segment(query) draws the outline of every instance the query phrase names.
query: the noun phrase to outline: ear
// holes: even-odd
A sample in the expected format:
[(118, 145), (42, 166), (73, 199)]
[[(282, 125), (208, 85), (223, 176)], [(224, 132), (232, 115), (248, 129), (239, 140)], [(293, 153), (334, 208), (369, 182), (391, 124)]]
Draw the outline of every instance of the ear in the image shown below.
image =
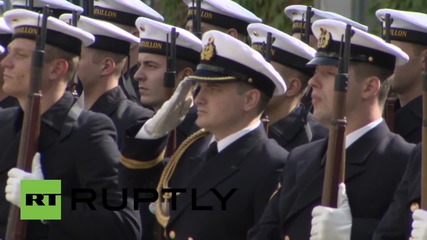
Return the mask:
[(420, 60), (421, 68), (424, 72), (426, 70), (425, 67), (425, 58), (427, 55), (427, 49), (424, 49), (422, 52), (421, 56), (422, 56)]
[(176, 80), (176, 86), (186, 77), (192, 75), (193, 71), (190, 67), (187, 67), (177, 73)]
[(361, 91), (361, 95), (364, 100), (369, 98), (373, 96), (377, 96), (381, 87), (381, 82), (379, 78), (375, 76), (371, 76), (364, 80), (363, 85)]
[(291, 97), (297, 96), (300, 94), (301, 88), (301, 84), (302, 86), (300, 79), (296, 78), (297, 77), (292, 77), (291, 79), (287, 81), (287, 90), (285, 94), (286, 96)]
[(245, 97), (245, 102), (243, 108), (244, 111), (250, 111), (256, 108), (260, 100), (261, 96), (261, 94), (259, 90), (257, 89), (250, 89), (244, 93)]
[(114, 72), (116, 65), (115, 61), (111, 58), (108, 57), (108, 58), (103, 59), (100, 75), (102, 76), (106, 76), (110, 75)]
[(238, 38), (238, 31), (234, 28), (230, 28), (229, 30), (228, 28), (226, 33), (230, 35), (235, 38)]
[(68, 70), (69, 66), (68, 62), (64, 59), (56, 59), (49, 63), (48, 71), (48, 77), (49, 81), (53, 81), (63, 79), (65, 75)]

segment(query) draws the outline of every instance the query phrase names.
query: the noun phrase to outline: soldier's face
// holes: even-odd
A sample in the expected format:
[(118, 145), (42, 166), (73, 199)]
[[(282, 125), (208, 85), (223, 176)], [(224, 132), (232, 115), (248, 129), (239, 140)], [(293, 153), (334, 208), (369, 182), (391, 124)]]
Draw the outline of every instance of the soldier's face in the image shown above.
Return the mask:
[(35, 41), (31, 40), (23, 39), (19, 38), (12, 41), (8, 46), (8, 53), (6, 57), (1, 61), (1, 65), (4, 69), (3, 74), (4, 83), (2, 88), (4, 92), (8, 95), (13, 96), (17, 98), (26, 98), (29, 90), (30, 75), (32, 54), (35, 47)]
[(312, 98), (313, 110), (313, 115), (322, 125), (327, 126), (329, 125), (332, 114), (333, 102), (333, 97), (334, 89), (333, 89), (335, 77), (338, 72), (338, 68), (333, 66), (317, 66), (315, 73), (308, 83), (309, 86), (312, 87)]
[[(214, 25), (207, 23), (202, 22), (200, 25), (200, 31), (203, 37), (203, 33), (204, 33), (211, 30), (218, 30), (219, 28)], [(194, 31), (193, 26), (193, 20), (188, 20), (186, 24), (185, 25), (185, 29), (191, 32), (193, 32)]]
[(414, 48), (412, 44), (404, 42), (398, 41), (392, 41), (392, 43), (402, 49), (409, 56), (409, 60), (406, 64), (399, 66), (395, 67), (394, 75), (391, 80), (392, 90), (399, 94), (403, 94), (411, 91), (417, 87), (421, 93), (421, 80), (423, 65), (423, 55), (421, 51), (417, 53), (417, 48)]
[(226, 136), (236, 130), (234, 128), (244, 112), (245, 94), (238, 94), (237, 83), (200, 83), (200, 91), (195, 99), (195, 103), (197, 106), (197, 113), (198, 117), (196, 123), (199, 127), (204, 128), (214, 133), (216, 137), (221, 136)]
[(138, 59), (140, 66), (134, 76), (139, 83), (139, 92), (141, 96), (140, 100), (143, 105), (152, 107), (156, 112), (167, 99), (165, 88), (164, 89), (163, 84), (164, 74), (166, 70), (166, 57), (161, 55), (156, 54), (144, 53), (139, 53)]
[(100, 74), (102, 70), (102, 61), (96, 62), (94, 58), (94, 54), (96, 53), (96, 50), (89, 48), (82, 47), (81, 54), (79, 65), (77, 72), (78, 76), (82, 83), (84, 87), (85, 88), (89, 88), (93, 85), (97, 84), (99, 80)]
[[(315, 73), (308, 83), (309, 86), (312, 87), (312, 93), (313, 115), (323, 126), (329, 127), (332, 117), (333, 112), (334, 90), (334, 85), (336, 76), (338, 73), (338, 68), (334, 66), (317, 66)], [(350, 65), (348, 75), (349, 76), (348, 83), (348, 89), (346, 97), (346, 117), (349, 119), (353, 117), (358, 117), (358, 112), (362, 105), (364, 100), (362, 99), (363, 85), (363, 81), (356, 80), (355, 68)]]

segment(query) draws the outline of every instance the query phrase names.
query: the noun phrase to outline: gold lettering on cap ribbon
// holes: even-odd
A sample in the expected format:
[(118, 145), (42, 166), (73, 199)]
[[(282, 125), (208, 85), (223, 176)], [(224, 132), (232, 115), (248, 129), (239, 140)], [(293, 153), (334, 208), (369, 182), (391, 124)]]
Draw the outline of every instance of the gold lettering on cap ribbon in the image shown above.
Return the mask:
[(95, 10), (94, 8), (94, 15), (98, 15), (107, 17), (112, 18), (117, 18), (117, 13), (116, 11), (101, 9), (96, 8)]
[(147, 41), (143, 41), (140, 43), (140, 47), (155, 49), (162, 49), (162, 43), (154, 42)]
[(17, 27), (15, 30), (15, 34), (24, 34), (33, 35), (37, 35), (38, 30), (37, 29), (36, 27)]

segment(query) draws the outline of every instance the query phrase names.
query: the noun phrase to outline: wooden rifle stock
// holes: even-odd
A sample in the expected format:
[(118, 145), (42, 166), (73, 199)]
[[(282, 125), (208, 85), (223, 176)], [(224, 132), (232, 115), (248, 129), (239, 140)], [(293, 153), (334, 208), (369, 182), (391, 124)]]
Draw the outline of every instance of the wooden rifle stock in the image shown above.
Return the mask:
[[(48, 13), (48, 8), (44, 7), (43, 12), (41, 29), (37, 37), (35, 49), (32, 56), (32, 63), (30, 85), (29, 93), (25, 108), (23, 123), (21, 131), (19, 150), (18, 152), (17, 167), (31, 173), (32, 159), (37, 151), (38, 147), (38, 140), (40, 128), (40, 103), (42, 95), (41, 90), (41, 84), (45, 52), (44, 51), (44, 47), (46, 40), (46, 33)], [(11, 203), (10, 207), (6, 232), (6, 240), (21, 240), (26, 238), (26, 221), (20, 220), (20, 209)]]
[[(422, 136), (422, 144), (421, 167), (421, 208), (425, 210), (427, 210), (427, 145), (426, 147), (427, 141), (427, 72), (427, 68), (426, 68), (425, 68), (423, 73), (423, 94), (422, 98), (423, 104), (423, 113)], [(425, 67), (427, 67), (427, 57), (424, 57), (424, 59)]]
[(335, 79), (334, 93), (333, 114), (329, 131), (329, 135), (326, 159), (324, 181), (323, 185), (322, 198), (321, 202), (323, 206), (333, 207), (337, 207), (338, 187), (340, 183), (344, 181), (345, 159), (345, 131), (347, 122), (345, 117), (346, 107), (346, 98), (348, 82), (348, 64), (350, 56), (350, 48), (351, 44), (350, 39), (352, 34), (351, 25), (347, 24), (345, 34), (345, 41), (341, 40), (341, 44), (339, 64), (339, 72)]

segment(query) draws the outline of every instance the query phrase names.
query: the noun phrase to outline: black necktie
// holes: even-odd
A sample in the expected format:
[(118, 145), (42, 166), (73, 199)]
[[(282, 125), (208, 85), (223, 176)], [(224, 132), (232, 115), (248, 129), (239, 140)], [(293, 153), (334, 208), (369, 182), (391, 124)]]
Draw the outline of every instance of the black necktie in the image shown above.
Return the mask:
[(208, 151), (207, 149), (206, 159), (209, 159), (213, 157), (218, 154), (217, 146), (217, 142), (216, 141), (212, 142), (209, 146)]

